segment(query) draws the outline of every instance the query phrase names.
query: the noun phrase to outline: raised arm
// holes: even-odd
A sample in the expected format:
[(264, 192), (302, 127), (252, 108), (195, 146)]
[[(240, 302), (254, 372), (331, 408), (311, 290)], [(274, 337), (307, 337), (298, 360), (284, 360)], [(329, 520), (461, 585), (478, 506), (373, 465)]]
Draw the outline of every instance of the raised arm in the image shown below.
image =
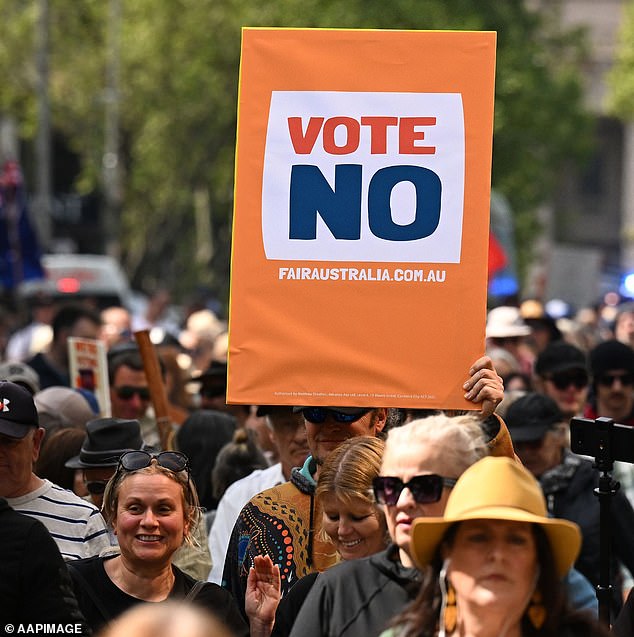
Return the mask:
[(255, 556), (254, 565), (249, 571), (245, 599), (245, 610), (249, 620), (251, 637), (269, 637), (273, 628), (276, 612), (281, 596), (280, 589), (281, 583), (279, 567), (273, 563), (270, 556)]

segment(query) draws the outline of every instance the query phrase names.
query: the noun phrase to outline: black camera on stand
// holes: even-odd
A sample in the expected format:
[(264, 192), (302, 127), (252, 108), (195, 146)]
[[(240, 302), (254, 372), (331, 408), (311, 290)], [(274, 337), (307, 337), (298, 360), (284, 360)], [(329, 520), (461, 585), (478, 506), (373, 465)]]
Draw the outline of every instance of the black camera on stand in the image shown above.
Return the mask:
[(620, 461), (634, 464), (634, 427), (616, 423), (610, 418), (600, 417), (595, 420), (583, 418), (573, 418), (570, 422), (571, 449), (574, 453), (594, 457), (594, 467), (600, 471), (599, 485), (594, 491), (599, 498), (600, 510), (600, 573), (597, 595), (599, 611), (599, 618), (606, 626), (610, 627), (610, 604), (611, 596), (610, 573), (610, 536), (611, 516), (610, 511), (611, 499), (618, 491), (620, 484), (612, 479), (613, 462)]

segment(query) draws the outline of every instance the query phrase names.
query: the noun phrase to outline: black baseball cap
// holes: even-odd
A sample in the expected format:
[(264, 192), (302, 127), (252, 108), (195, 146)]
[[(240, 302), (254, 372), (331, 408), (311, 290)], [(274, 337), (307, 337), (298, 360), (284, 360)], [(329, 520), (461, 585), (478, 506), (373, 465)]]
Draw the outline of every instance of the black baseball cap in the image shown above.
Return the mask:
[(550, 344), (539, 354), (535, 363), (535, 371), (538, 376), (544, 377), (546, 375), (576, 369), (587, 371), (588, 367), (586, 356), (582, 350), (572, 344), (562, 341), (557, 341)]
[(9, 381), (0, 381), (0, 433), (13, 438), (20, 439), (25, 437), (32, 427), (39, 428), (38, 414), (32, 396), (28, 390), (17, 384)]
[(510, 433), (513, 442), (527, 442), (541, 439), (550, 430), (554, 424), (565, 421), (565, 417), (554, 400), (547, 395), (534, 392), (520, 397), (511, 404), (507, 411), (504, 419)]

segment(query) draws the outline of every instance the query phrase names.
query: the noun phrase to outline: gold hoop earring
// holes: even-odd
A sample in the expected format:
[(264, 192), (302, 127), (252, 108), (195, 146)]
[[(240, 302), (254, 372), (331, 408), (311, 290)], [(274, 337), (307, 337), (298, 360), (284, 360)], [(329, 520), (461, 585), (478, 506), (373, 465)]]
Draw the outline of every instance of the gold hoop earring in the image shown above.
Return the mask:
[(454, 631), (457, 621), (457, 610), (455, 590), (449, 581), (447, 581), (447, 587), (446, 600), (444, 614), (444, 625), (446, 632), (450, 633)]
[(543, 604), (543, 599), (540, 591), (536, 589), (531, 598), (527, 611), (528, 618), (535, 629), (539, 630), (544, 624), (546, 617), (546, 610)]

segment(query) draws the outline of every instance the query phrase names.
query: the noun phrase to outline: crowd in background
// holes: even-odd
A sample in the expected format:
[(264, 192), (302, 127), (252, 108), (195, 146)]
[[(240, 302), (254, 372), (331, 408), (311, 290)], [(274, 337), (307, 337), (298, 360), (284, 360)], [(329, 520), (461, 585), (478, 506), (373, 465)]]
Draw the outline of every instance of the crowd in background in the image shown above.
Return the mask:
[[(598, 616), (595, 589), (601, 582), (601, 529), (594, 458), (571, 450), (570, 420), (581, 416), (588, 427), (601, 415), (634, 426), (634, 305), (626, 301), (577, 310), (533, 300), (491, 308), (486, 322), (486, 355), (465, 372), (465, 392), (479, 417), (409, 409), (226, 405), (227, 335), (225, 323), (209, 308), (193, 308), (175, 321), (167, 293), (161, 291), (138, 316), (123, 307), (102, 308), (87, 302), (62, 303), (46, 297), (33, 298), (28, 317), (2, 315), (0, 322), (0, 397), (9, 408), (0, 413), (0, 462), (0, 506), (44, 524), (68, 568), (55, 567), (55, 590), (72, 605), (58, 604), (59, 617), (81, 619), (87, 633), (119, 625), (114, 620), (140, 601), (191, 599), (211, 609), (229, 635), (326, 635), (487, 634), (474, 629), (481, 621), (502, 622), (501, 634), (515, 635), (602, 634), (600, 625), (577, 618)], [(508, 481), (524, 494), (536, 489), (542, 499), (520, 518), (495, 516), (482, 505), (481, 526), (463, 538), (464, 512), (453, 519), (454, 530), (420, 558), (422, 543), (412, 543), (417, 521), (442, 519), (464, 473), (486, 456), (504, 457), (524, 469), (518, 476), (511, 467)], [(615, 461), (612, 474), (618, 481), (610, 514), (609, 614), (616, 635), (627, 635), (633, 615), (634, 532), (634, 464)], [(477, 532), (483, 544), (529, 544), (534, 555), (520, 579), (498, 572), (502, 588), (526, 591), (509, 600), (492, 584), (492, 607), (464, 589), (457, 568)], [(71, 387), (67, 342), (70, 336), (103, 340), (107, 353), (111, 414), (104, 418), (94, 393)], [(169, 406), (170, 435), (165, 439), (157, 425), (142, 357), (133, 335), (137, 330), (149, 330), (158, 354)], [(556, 520), (574, 548), (560, 574), (528, 577), (547, 554), (557, 558), (563, 547), (551, 537), (546, 519)], [(498, 512), (510, 507), (493, 479), (491, 499), (499, 498)], [(433, 551), (455, 556), (445, 565), (433, 562)], [(496, 604), (519, 615), (507, 623)], [(9, 581), (17, 577), (9, 559), (4, 562)], [(539, 601), (547, 587), (556, 600)], [(4, 530), (26, 524), (13, 518)], [(192, 635), (201, 619), (191, 615)], [(429, 605), (420, 616), (416, 604)]]

